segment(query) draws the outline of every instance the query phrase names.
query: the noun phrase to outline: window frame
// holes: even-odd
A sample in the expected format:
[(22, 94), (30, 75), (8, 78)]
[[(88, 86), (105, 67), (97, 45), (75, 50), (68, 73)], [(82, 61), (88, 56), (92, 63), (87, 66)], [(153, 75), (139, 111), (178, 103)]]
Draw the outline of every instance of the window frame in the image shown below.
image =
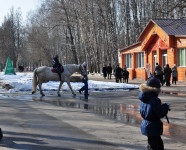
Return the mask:
[(178, 48), (177, 51), (177, 66), (180, 67), (186, 67), (186, 48)]
[(124, 54), (124, 65), (126, 65), (128, 69), (131, 69), (132, 67), (132, 54)]
[(140, 53), (136, 53), (136, 68), (144, 68), (144, 52), (138, 52)]

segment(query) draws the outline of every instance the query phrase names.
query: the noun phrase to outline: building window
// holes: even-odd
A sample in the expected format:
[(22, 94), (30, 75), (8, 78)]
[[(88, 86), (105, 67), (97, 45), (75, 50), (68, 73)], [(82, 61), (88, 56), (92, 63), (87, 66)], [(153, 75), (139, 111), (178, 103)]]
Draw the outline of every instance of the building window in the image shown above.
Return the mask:
[(185, 67), (186, 65), (186, 48), (179, 48), (181, 49), (177, 49), (177, 60), (178, 66), (183, 67)]
[(144, 68), (144, 53), (142, 52), (140, 53), (136, 53), (136, 68)]
[(124, 63), (127, 67), (128, 68), (132, 68), (132, 54), (125, 54), (124, 57)]

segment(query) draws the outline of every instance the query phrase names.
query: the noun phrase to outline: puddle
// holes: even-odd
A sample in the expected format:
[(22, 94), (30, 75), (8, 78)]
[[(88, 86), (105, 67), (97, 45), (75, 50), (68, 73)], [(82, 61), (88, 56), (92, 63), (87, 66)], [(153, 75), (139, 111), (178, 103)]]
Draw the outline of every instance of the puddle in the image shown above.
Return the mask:
[[(85, 98), (81, 96), (79, 97), (80, 101), (73, 101), (73, 102), (61, 100), (55, 100), (57, 99), (48, 100), (44, 98), (40, 98), (39, 101), (54, 105), (64, 107), (76, 108), (81, 109), (85, 109), (89, 111), (90, 112), (107, 117), (109, 120), (109, 118), (112, 119), (126, 123), (134, 125), (139, 125), (141, 122), (141, 117), (139, 113), (139, 106), (135, 105), (116, 104), (110, 103), (108, 101), (98, 100), (85, 99)], [(36, 97), (32, 99), (38, 102), (38, 99)]]
[[(139, 110), (140, 109), (138, 105), (132, 105), (109, 103), (108, 101), (101, 99), (102, 98), (96, 100), (90, 97), (85, 98), (84, 96), (79, 96), (72, 98), (72, 96), (67, 95), (62, 98), (56, 96), (54, 99), (54, 95), (50, 95), (46, 97), (42, 97), (35, 95), (36, 96), (30, 95), (25, 95), (20, 96), (19, 94), (17, 95), (11, 95), (11, 94), (7, 96), (10, 98), (18, 98), (24, 100), (32, 100), (47, 103), (49, 104), (63, 107), (67, 107), (80, 109), (84, 110), (84, 109), (88, 110), (88, 112), (94, 113), (98, 115), (105, 116), (106, 118), (115, 120), (124, 123), (134, 126), (136, 126), (140, 128), (140, 126), (142, 119)], [(168, 124), (167, 122), (163, 122), (164, 126), (164, 135), (168, 137), (181, 142), (186, 143), (186, 128), (181, 126), (172, 124), (173, 123)], [(180, 95), (185, 93), (164, 92), (165, 94), (169, 94)], [(69, 101), (69, 99), (72, 99), (73, 101)]]
[[(80, 101), (74, 102), (75, 101), (71, 102), (62, 100), (50, 100), (40, 99), (40, 101), (54, 105), (64, 107), (76, 108), (81, 109), (85, 109), (92, 113), (94, 113), (98, 115), (104, 116), (109, 119), (113, 119), (117, 121), (125, 123), (130, 125), (137, 126), (140, 128), (140, 126), (142, 119), (139, 110), (140, 109), (138, 105), (131, 105), (119, 104), (109, 103), (108, 101), (98, 100), (93, 100), (86, 98), (80, 96)], [(164, 126), (164, 135), (175, 140), (185, 143), (186, 141), (186, 137), (185, 139), (186, 133), (186, 128), (176, 125), (170, 123), (169, 125), (167, 122), (163, 122)]]
[(186, 93), (178, 93), (174, 92), (162, 91), (162, 94), (166, 94), (175, 95), (182, 96), (186, 96)]

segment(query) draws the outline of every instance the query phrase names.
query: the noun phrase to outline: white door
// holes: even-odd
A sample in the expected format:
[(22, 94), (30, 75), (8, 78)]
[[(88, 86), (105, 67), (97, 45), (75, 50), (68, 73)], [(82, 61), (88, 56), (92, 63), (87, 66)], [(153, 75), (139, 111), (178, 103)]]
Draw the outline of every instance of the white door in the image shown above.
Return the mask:
[(167, 63), (167, 50), (162, 50), (162, 69)]

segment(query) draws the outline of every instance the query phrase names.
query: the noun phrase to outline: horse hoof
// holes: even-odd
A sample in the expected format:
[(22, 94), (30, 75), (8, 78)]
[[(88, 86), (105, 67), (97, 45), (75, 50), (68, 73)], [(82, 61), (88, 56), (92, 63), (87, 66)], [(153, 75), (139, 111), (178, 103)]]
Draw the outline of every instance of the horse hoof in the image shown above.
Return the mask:
[(73, 94), (73, 97), (77, 96), (75, 95), (77, 94)]
[(45, 94), (42, 94), (42, 96), (45, 96)]
[(62, 95), (58, 94), (59, 97)]

